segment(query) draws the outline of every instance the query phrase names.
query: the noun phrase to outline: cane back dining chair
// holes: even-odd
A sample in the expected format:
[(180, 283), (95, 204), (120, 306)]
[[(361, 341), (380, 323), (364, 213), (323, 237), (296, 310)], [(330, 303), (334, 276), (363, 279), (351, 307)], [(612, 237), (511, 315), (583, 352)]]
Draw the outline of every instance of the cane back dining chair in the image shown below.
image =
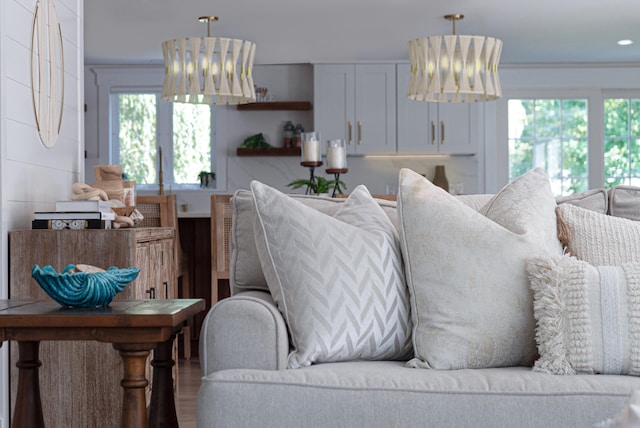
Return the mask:
[(231, 201), (232, 195), (226, 194), (213, 194), (211, 198), (211, 301), (212, 306), (219, 300), (220, 296), (219, 289), (220, 281), (229, 279), (229, 255), (230, 234), (232, 222), (232, 208)]

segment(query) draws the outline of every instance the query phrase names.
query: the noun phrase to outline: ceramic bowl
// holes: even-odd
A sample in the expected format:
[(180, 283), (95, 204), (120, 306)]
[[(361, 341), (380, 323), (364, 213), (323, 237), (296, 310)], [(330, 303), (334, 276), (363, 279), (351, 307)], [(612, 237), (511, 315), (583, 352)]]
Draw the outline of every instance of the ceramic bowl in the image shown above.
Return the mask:
[(111, 267), (105, 270), (88, 265), (72, 265), (67, 266), (60, 274), (49, 265), (42, 267), (34, 265), (32, 269), (32, 276), (46, 293), (57, 302), (63, 306), (76, 307), (85, 307), (108, 306), (117, 293), (121, 292), (127, 284), (136, 279), (139, 273), (140, 269), (136, 267), (122, 268)]

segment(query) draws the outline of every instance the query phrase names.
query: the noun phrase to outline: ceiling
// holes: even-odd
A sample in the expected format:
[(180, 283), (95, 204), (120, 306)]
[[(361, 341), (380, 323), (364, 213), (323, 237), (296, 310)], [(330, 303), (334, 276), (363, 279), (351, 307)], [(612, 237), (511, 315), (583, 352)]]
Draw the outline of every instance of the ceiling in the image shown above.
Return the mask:
[[(218, 2), (203, 0), (84, 0), (85, 64), (139, 64), (162, 63), (161, 42), (167, 39), (206, 35), (206, 25), (196, 21), (200, 15), (217, 15), (221, 19), (212, 25), (212, 35), (252, 40), (257, 44), (255, 63), (260, 64), (275, 64), (342, 61), (408, 60), (407, 41), (417, 37), (452, 33), (451, 23), (443, 19), (445, 14), (462, 13), (466, 17), (457, 23), (457, 33), (497, 37), (504, 42), (501, 64), (534, 63), (602, 63), (640, 62), (640, 0), (626, 0), (362, 0), (222, 0)], [(615, 41), (631, 38), (635, 43), (629, 46), (618, 46)]]

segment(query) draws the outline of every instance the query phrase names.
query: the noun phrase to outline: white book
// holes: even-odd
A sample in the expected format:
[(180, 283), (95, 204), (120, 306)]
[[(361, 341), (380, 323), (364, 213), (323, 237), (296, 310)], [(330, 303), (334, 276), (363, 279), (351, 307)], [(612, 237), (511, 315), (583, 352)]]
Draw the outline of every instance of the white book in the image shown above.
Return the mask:
[(93, 219), (100, 220), (115, 220), (115, 213), (111, 212), (85, 212), (82, 211), (78, 212), (34, 212), (34, 220), (74, 220), (78, 219), (83, 220), (89, 220)]
[(111, 205), (109, 201), (99, 200), (65, 200), (63, 201), (57, 201), (55, 205), (55, 212), (111, 212)]

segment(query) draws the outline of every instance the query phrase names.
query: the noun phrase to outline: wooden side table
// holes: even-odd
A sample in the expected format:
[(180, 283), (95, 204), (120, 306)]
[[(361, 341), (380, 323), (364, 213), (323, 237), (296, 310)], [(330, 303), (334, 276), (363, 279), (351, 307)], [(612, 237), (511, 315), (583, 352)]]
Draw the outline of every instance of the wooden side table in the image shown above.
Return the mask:
[[(205, 309), (205, 302), (201, 299), (178, 299), (174, 300), (122, 300), (112, 302), (108, 307), (90, 308), (64, 308), (52, 301), (25, 300), (0, 300), (0, 341), (10, 340), (19, 341), (19, 360), (16, 365), (19, 369), (18, 389), (12, 427), (38, 428), (45, 427), (40, 396), (38, 369), (42, 364), (38, 359), (40, 341), (53, 340), (97, 341), (111, 343), (119, 353), (125, 366), (121, 384), (123, 388), (122, 427), (139, 428), (154, 426), (178, 427), (171, 375), (173, 364), (172, 350), (174, 338), (187, 320)], [(148, 383), (145, 374), (146, 359), (152, 349), (156, 349), (152, 363), (154, 385), (148, 417), (146, 410), (145, 389)]]

